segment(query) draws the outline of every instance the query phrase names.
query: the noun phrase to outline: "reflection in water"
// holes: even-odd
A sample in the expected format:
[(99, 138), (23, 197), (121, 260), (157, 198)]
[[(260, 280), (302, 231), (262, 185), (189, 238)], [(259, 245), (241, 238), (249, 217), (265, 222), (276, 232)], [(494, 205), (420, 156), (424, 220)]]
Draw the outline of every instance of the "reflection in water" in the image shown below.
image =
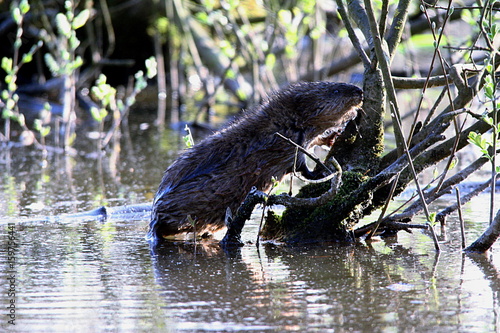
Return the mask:
[[(72, 156), (50, 155), (45, 160), (38, 152), (26, 149), (0, 151), (0, 221), (2, 249), (7, 249), (6, 221), (14, 223), (17, 240), (15, 267), (16, 281), (16, 332), (99, 332), (103, 331), (192, 332), (212, 331), (305, 332), (367, 332), (491, 332), (498, 329), (499, 285), (499, 246), (495, 247), (490, 256), (465, 256), (461, 254), (458, 224), (449, 218), (446, 238), (441, 239), (443, 251), (439, 255), (434, 252), (431, 239), (417, 230), (411, 236), (401, 232), (398, 238), (346, 246), (329, 244), (313, 247), (290, 248), (267, 243), (258, 249), (248, 241), (255, 241), (258, 222), (248, 223), (242, 236), (247, 245), (235, 252), (225, 253), (215, 242), (205, 241), (196, 245), (186, 242), (164, 244), (153, 254), (144, 238), (149, 221), (133, 221), (38, 223), (26, 221), (26, 216), (48, 215), (79, 211), (103, 204), (116, 205), (151, 201), (164, 169), (177, 152), (168, 135), (143, 131), (134, 137), (134, 144), (115, 151), (112, 158), (104, 157), (100, 160), (84, 153)], [(485, 213), (479, 199), (464, 207), (469, 243), (484, 230)], [(3, 277), (10, 272), (7, 250), (0, 253)], [(3, 288), (0, 298), (3, 309), (9, 300)], [(9, 329), (2, 309), (1, 330)]]
[[(217, 245), (209, 244), (195, 246), (170, 244), (163, 247), (154, 257), (155, 277), (163, 291), (166, 307), (176, 318), (176, 328), (180, 330), (207, 330), (207, 323), (216, 323), (215, 328), (227, 330), (291, 331), (323, 331), (327, 329), (338, 331), (434, 331), (437, 326), (443, 331), (467, 331), (492, 327), (493, 318), (486, 313), (470, 307), (476, 302), (470, 291), (464, 298), (456, 297), (461, 288), (460, 273), (461, 257), (455, 253), (444, 253), (438, 265), (438, 256), (434, 254), (418, 254), (399, 244), (379, 244), (374, 248), (359, 244), (347, 247), (334, 245), (296, 249), (283, 248), (267, 244), (263, 255), (250, 245), (237, 252), (228, 254), (220, 250)], [(475, 321), (480, 317), (485, 321)]]

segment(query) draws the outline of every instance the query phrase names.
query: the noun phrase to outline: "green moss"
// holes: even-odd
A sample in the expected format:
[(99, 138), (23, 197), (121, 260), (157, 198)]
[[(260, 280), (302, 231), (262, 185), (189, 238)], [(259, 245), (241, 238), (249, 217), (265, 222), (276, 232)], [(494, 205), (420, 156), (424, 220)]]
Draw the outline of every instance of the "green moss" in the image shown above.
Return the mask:
[(267, 239), (282, 240), (283, 236), (283, 230), (282, 226), (283, 226), (281, 221), (282, 217), (273, 211), (272, 210), (268, 210), (264, 226), (261, 231), (261, 237)]
[[(311, 208), (297, 207), (290, 207), (285, 210), (281, 218), (274, 215), (268, 215), (266, 222), (266, 238), (280, 239), (291, 242), (305, 242), (329, 240), (342, 241), (349, 239), (349, 233), (354, 224), (351, 214), (354, 212), (342, 212), (345, 205), (345, 201), (350, 195), (354, 191), (368, 178), (362, 174), (357, 172), (344, 172), (342, 179), (342, 184), (336, 196), (325, 205)], [(303, 198), (317, 197), (326, 192), (330, 186), (330, 182), (316, 184), (310, 184), (303, 187), (296, 196)]]

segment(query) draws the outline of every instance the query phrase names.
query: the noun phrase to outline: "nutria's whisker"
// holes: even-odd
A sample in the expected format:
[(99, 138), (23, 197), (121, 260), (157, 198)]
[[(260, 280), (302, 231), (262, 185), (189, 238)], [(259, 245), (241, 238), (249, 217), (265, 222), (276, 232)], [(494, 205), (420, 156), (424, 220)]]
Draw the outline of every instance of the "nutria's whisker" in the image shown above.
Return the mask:
[(358, 125), (355, 121), (354, 123), (354, 127), (355, 125), (356, 132), (359, 136), (359, 138), (363, 138), (358, 126)]

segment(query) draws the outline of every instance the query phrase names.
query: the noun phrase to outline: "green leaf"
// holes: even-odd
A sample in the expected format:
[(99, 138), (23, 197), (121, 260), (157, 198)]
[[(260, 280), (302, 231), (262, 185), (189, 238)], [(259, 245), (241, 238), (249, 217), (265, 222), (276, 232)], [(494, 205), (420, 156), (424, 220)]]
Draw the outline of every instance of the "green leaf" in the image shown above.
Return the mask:
[(14, 7), (11, 12), (13, 20), (15, 21), (17, 25), (20, 25), (22, 21), (22, 18), (21, 11), (18, 7)]
[(133, 96), (129, 96), (127, 99), (127, 105), (133, 105), (136, 101), (135, 97)]
[(49, 113), (52, 109), (52, 105), (51, 107), (50, 103), (46, 102), (44, 104), (44, 109), (45, 111), (49, 111)]
[(33, 57), (34, 56), (30, 53), (25, 53), (27, 54), (24, 54), (22, 58), (21, 63), (28, 63), (32, 61)]
[(141, 80), (144, 76), (144, 72), (140, 70), (134, 75), (134, 76), (136, 80)]
[(232, 69), (228, 69), (226, 72), (226, 78), (230, 79), (234, 79), (236, 78), (236, 74), (234, 70)]
[(102, 74), (100, 74), (96, 81), (96, 83), (98, 86), (104, 84), (106, 84), (107, 79), (106, 75)]
[(188, 222), (193, 226), (195, 226), (196, 222), (191, 216), (192, 215), (188, 215), (187, 218)]
[(493, 118), (485, 115), (485, 116), (482, 117), (482, 120), (488, 124), (488, 125), (493, 126)]
[(436, 222), (436, 213), (434, 212), (432, 213), (430, 213), (429, 216), (429, 224), (430, 222), (433, 226)]
[(185, 127), (185, 131), (187, 132), (187, 135), (182, 137), (188, 149), (194, 146), (194, 142), (190, 129), (186, 123)]
[(118, 110), (120, 110), (121, 111), (125, 109), (125, 106), (122, 100), (120, 98), (119, 101), (118, 99), (116, 103)]
[(200, 12), (196, 14), (196, 18), (202, 23), (206, 25), (209, 25), (209, 18), (207, 13), (205, 12)]
[(473, 144), (480, 148), (482, 151), (486, 150), (487, 152), (487, 148), (489, 147), (489, 145), (486, 140), (482, 135), (475, 132), (470, 132), (468, 136), (468, 141)]
[(4, 71), (8, 74), (10, 74), (12, 71), (13, 61), (11, 58), (3, 57), (1, 62), (1, 66)]
[(308, 14), (313, 14), (314, 12), (315, 6), (317, 1), (313, 0), (304, 0), (302, 1), (301, 2), (303, 11)]
[(70, 64), (69, 69), (72, 71), (82, 66), (83, 64), (83, 59), (79, 56)]
[(450, 164), (449, 169), (450, 170), (454, 169), (458, 163), (458, 159), (455, 155), (455, 158), (454, 156)]
[(494, 88), (490, 85), (485, 85), (484, 90), (485, 88), (485, 96), (490, 99), (492, 100), (495, 99), (494, 92)]
[(278, 14), (278, 18), (281, 23), (286, 26), (290, 25), (292, 22), (292, 16), (290, 11), (282, 9), (283, 10), (279, 10)]
[(149, 80), (157, 75), (157, 64), (156, 59), (155, 57), (151, 57), (147, 59), (146, 58), (145, 64), (147, 72), (146, 76)]
[(58, 76), (61, 70), (61, 69), (58, 63), (50, 53), (46, 53), (44, 56), (44, 59), (47, 66), (53, 75)]
[[(485, 67), (486, 72), (490, 74), (494, 73), (493, 72), (493, 65), (490, 63), (488, 63)], [(486, 77), (485, 80), (487, 80)]]
[(25, 125), (25, 118), (24, 114), (20, 113), (18, 113), (17, 117), (17, 121), (19, 125), (24, 127)]
[[(9, 91), (13, 92), (17, 90), (17, 85), (15, 79), (12, 80), (8, 83), (7, 88)], [(18, 95), (13, 95), (13, 97), (15, 97)]]
[(42, 127), (42, 123), (41, 119), (35, 119), (33, 124), (33, 128), (37, 131), (40, 132), (40, 131)]
[(69, 38), (71, 34), (71, 26), (66, 15), (62, 14), (63, 13), (58, 13), (55, 18), (56, 25), (58, 30), (60, 34)]
[(102, 122), (105, 117), (106, 117), (108, 113), (106, 109), (102, 108), (91, 107), (90, 110), (93, 119), (100, 123), (101, 122)]
[(280, 183), (280, 182), (276, 177), (272, 176), (271, 182), (272, 180), (272, 186), (273, 188), (277, 187)]
[(219, 42), (219, 46), (220, 48), (227, 57), (232, 58), (235, 56), (236, 52), (236, 51), (233, 46), (230, 42), (226, 40), (221, 40), (223, 41)]
[(41, 136), (44, 137), (45, 137), (50, 133), (51, 129), (49, 126), (46, 126), (42, 127), (40, 131), (39, 131)]
[(69, 45), (71, 50), (76, 50), (80, 44), (80, 42), (78, 38), (76, 36), (74, 32), (72, 32), (70, 38), (68, 40)]
[(14, 100), (11, 98), (9, 98), (5, 103), (5, 107), (10, 110), (13, 110), (14, 109), (16, 104)]
[(489, 152), (487, 149), (480, 149), (480, 150), (483, 154), (484, 156), (490, 159), (491, 159), (491, 155), (490, 157)]
[(243, 88), (242, 90), (241, 88), (236, 91), (236, 94), (240, 100), (244, 101), (247, 100), (247, 96), (243, 90)]
[(268, 69), (273, 69), (275, 65), (276, 61), (276, 58), (275, 54), (271, 53), (268, 53), (265, 60), (265, 64)]
[(3, 107), (2, 114), (2, 118), (5, 119), (12, 119), (14, 116), (14, 112), (6, 107), (4, 109)]
[(80, 28), (85, 25), (90, 16), (90, 11), (87, 9), (83, 10), (72, 20), (71, 27), (74, 29), (72, 30), (76, 30)]
[(139, 71), (135, 76), (136, 79), (135, 88), (136, 91), (141, 91), (146, 88), (147, 84), (147, 83), (143, 75), (142, 71)]
[(228, 3), (229, 3), (230, 9), (234, 9), (239, 6), (240, 3), (239, 0), (229, 0)]
[(323, 29), (319, 27), (316, 27), (312, 29), (310, 33), (310, 37), (314, 40), (316, 40), (320, 38), (322, 34)]
[(215, 6), (216, 3), (215, 0), (202, 0), (203, 7), (204, 6), (207, 10), (208, 11), (212, 11)]
[(156, 29), (163, 35), (167, 34), (168, 31), (169, 21), (166, 17), (159, 17), (156, 21)]
[(19, 8), (22, 14), (24, 15), (30, 10), (30, 6), (28, 2), (28, 0), (22, 0), (19, 4)]

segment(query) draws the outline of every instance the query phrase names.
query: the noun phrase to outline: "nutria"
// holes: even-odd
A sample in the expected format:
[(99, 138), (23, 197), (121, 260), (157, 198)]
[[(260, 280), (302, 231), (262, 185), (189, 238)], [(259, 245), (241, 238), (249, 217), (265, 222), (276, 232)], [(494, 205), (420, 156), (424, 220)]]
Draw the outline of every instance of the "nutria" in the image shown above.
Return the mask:
[[(268, 100), (243, 114), (240, 118), (183, 153), (165, 172), (154, 199), (148, 239), (155, 244), (163, 237), (193, 231), (193, 220), (198, 234), (215, 232), (225, 226), (224, 220), (227, 208), (235, 212), (253, 186), (260, 190), (264, 191), (271, 186), (273, 177), (280, 181), (287, 174), (293, 171), (296, 149), (288, 142), (274, 134), (279, 133), (305, 148), (315, 144), (332, 144), (334, 139), (350, 120), (354, 119), (362, 102), (362, 90), (350, 84), (327, 82), (311, 82), (294, 84), (270, 96)], [(309, 170), (305, 163), (305, 157), (299, 151), (295, 169), (308, 179), (316, 179), (320, 177)]]

